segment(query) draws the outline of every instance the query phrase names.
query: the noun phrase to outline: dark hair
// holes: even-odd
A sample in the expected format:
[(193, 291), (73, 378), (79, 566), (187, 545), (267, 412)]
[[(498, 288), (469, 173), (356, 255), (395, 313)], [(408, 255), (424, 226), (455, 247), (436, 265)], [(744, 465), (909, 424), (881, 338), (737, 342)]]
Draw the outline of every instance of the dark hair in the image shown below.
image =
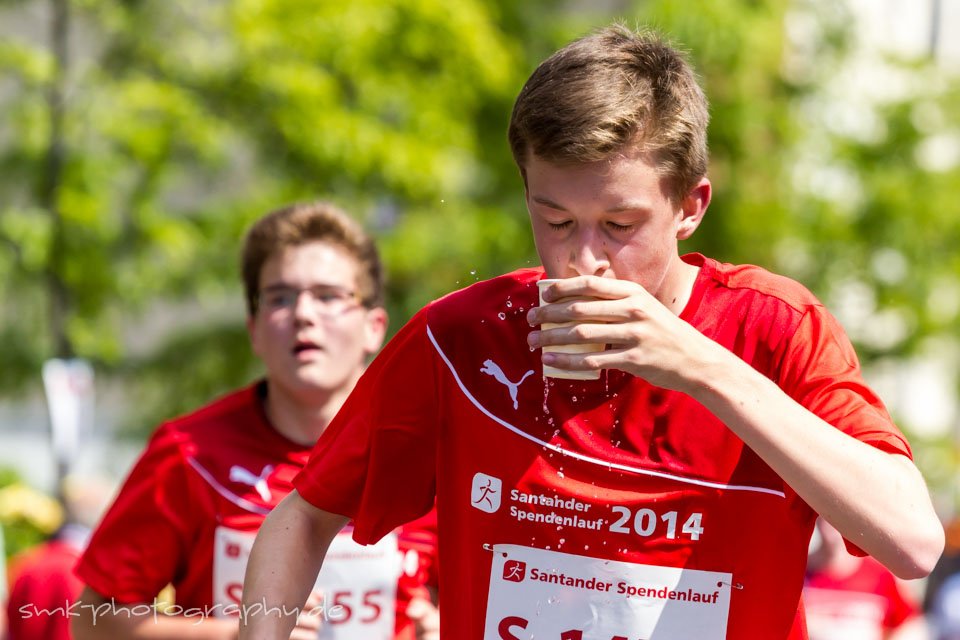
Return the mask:
[(683, 54), (652, 32), (638, 33), (618, 24), (602, 29), (567, 45), (542, 62), (526, 82), (515, 103), (510, 122), (508, 136), (514, 158), (521, 172), (530, 153), (544, 160), (560, 164), (588, 163), (602, 160), (629, 147), (636, 147), (651, 154), (654, 163), (670, 183), (671, 196), (677, 200), (686, 195), (707, 172), (707, 126), (709, 118), (707, 100)]
[(384, 280), (382, 264), (374, 241), (358, 223), (333, 204), (320, 202), (294, 204), (276, 210), (257, 220), (247, 232), (243, 246), (241, 267), (248, 310), (251, 316), (256, 313), (261, 272), (264, 264), (271, 256), (284, 249), (316, 241), (326, 242), (341, 248), (356, 259), (358, 266), (358, 294), (363, 305), (369, 308), (384, 306)]

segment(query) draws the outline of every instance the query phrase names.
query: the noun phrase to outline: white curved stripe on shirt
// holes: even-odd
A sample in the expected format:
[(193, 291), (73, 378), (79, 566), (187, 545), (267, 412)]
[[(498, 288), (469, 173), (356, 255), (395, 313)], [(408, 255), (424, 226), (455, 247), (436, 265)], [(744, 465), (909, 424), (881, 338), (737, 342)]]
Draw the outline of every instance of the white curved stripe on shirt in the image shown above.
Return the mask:
[(767, 494), (785, 498), (784, 492), (768, 488), (745, 485), (733, 485), (696, 479), (607, 461), (567, 450), (535, 437), (496, 416), (486, 409), (470, 392), (461, 381), (453, 365), (440, 347), (428, 325), (427, 333), (431, 342), (451, 372), (458, 385), (467, 398), (483, 413), (491, 419), (516, 434), (556, 453), (610, 469), (615, 469), (632, 473), (662, 478), (695, 485), (718, 489), (738, 491), (746, 491)]
[(223, 497), (237, 506), (241, 508), (256, 514), (265, 515), (269, 514), (270, 510), (255, 504), (236, 494), (226, 488), (222, 485), (203, 467), (193, 457), (188, 457), (187, 461), (215, 491)]

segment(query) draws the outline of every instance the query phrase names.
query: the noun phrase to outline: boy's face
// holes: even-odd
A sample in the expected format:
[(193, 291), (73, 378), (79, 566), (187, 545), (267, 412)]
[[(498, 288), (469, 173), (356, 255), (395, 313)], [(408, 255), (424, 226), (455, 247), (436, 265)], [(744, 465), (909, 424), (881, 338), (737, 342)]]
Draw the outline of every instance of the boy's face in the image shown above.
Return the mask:
[(325, 242), (317, 241), (285, 249), (271, 256), (264, 264), (260, 275), (258, 307), (254, 316), (247, 320), (253, 350), (264, 362), (271, 386), (279, 386), (285, 393), (311, 404), (323, 401), (329, 394), (349, 389), (361, 372), (367, 356), (381, 347), (387, 317), (382, 309), (366, 309), (358, 299), (358, 262), (343, 249)]
[(556, 165), (531, 154), (525, 165), (526, 199), (536, 246), (547, 276), (553, 278), (567, 278), (583, 274), (638, 282), (662, 302), (683, 265), (679, 259), (678, 240), (688, 238), (697, 227), (709, 201), (710, 186), (705, 177), (681, 203), (672, 202), (668, 195), (668, 185), (642, 153), (623, 153), (597, 163), (573, 165)]

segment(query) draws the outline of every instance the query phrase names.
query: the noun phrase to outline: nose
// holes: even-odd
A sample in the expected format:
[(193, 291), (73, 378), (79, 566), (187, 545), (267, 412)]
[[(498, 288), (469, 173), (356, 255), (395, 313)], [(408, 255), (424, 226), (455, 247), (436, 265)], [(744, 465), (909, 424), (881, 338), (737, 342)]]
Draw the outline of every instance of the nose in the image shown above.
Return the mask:
[(317, 306), (314, 302), (313, 296), (309, 290), (301, 290), (298, 294), (293, 307), (293, 317), (296, 324), (301, 326), (315, 323), (317, 319)]
[(591, 275), (602, 276), (610, 267), (610, 262), (607, 242), (596, 229), (588, 227), (581, 227), (572, 239), (574, 244), (570, 247), (569, 269), (578, 275)]

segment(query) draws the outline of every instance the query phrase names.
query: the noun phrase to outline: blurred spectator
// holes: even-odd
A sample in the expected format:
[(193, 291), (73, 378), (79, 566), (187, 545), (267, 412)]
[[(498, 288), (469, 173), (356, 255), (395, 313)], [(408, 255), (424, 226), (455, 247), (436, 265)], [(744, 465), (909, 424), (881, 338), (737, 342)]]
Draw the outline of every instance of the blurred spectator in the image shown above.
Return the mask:
[(919, 604), (900, 581), (878, 561), (868, 556), (855, 556), (850, 554), (840, 533), (822, 518), (818, 519), (809, 557), (803, 594), (810, 640), (902, 640), (926, 638), (925, 630)]
[(940, 560), (929, 577), (923, 605), (930, 627), (932, 640), (960, 640), (960, 519), (954, 518), (946, 527), (946, 548)]
[(67, 524), (60, 528), (51, 539), (17, 556), (11, 563), (11, 585), (7, 608), (10, 640), (70, 640), (68, 608), (79, 594), (83, 585), (73, 574), (73, 568), (84, 546), (90, 530), (75, 524)]
[(70, 640), (70, 607), (82, 589), (82, 582), (73, 575), (73, 569), (88, 539), (93, 523), (98, 519), (110, 496), (109, 484), (97, 479), (80, 481), (68, 480), (64, 490), (66, 502), (66, 522), (47, 541), (14, 557), (10, 567), (10, 591), (6, 606), (10, 640)]

